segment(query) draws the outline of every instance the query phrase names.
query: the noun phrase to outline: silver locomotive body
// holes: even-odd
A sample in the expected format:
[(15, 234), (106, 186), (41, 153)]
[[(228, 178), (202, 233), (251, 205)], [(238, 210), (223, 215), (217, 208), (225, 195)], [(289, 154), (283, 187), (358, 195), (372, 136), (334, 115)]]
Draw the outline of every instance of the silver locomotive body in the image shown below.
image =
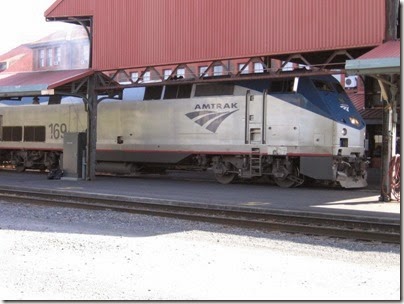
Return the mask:
[[(339, 184), (347, 188), (366, 186), (366, 164), (364, 160), (364, 124), (348, 99), (340, 92), (332, 92), (336, 100), (321, 100), (325, 96), (310, 76), (299, 79), (284, 81), (282, 89), (271, 88), (282, 85), (273, 83), (268, 86), (268, 81), (212, 84), (176, 85), (161, 87), (161, 94), (149, 94), (147, 90), (157, 90), (158, 86), (146, 88), (144, 101), (108, 101), (99, 103), (97, 134), (97, 171), (131, 174), (158, 172), (169, 168), (184, 169), (212, 169), (218, 181), (222, 183), (229, 183), (236, 177), (247, 178), (270, 176), (282, 187), (299, 186), (306, 178)], [(83, 105), (76, 104), (69, 105), (1, 107), (0, 112), (2, 119), (1, 162), (14, 164), (21, 171), (26, 168), (55, 168), (63, 152), (63, 133), (68, 132), (86, 132), (86, 115)], [(334, 83), (329, 77), (320, 77), (317, 82)], [(336, 102), (336, 108), (327, 108), (331, 102)], [(18, 133), (17, 127), (21, 127), (21, 137)], [(317, 96), (310, 96), (317, 91)], [(313, 103), (309, 98), (316, 99)]]

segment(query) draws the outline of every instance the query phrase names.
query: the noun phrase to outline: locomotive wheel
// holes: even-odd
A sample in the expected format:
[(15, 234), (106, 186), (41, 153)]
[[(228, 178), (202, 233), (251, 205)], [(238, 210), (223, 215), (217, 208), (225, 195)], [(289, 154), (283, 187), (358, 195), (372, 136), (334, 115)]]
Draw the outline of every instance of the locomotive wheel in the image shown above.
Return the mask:
[(219, 183), (224, 184), (229, 184), (234, 180), (237, 175), (238, 174), (233, 173), (223, 174), (216, 173), (215, 176), (216, 179)]
[(274, 178), (275, 183), (280, 187), (283, 188), (290, 188), (294, 186), (295, 184), (295, 182), (291, 180), (288, 179), (288, 177), (284, 177), (286, 178)]
[(290, 188), (302, 184), (302, 182), (297, 182), (302, 179), (300, 178), (299, 177), (299, 172), (295, 166), (294, 166), (292, 170), (292, 173), (287, 175), (287, 176), (282, 178), (274, 177), (274, 180), (277, 185), (282, 188)]

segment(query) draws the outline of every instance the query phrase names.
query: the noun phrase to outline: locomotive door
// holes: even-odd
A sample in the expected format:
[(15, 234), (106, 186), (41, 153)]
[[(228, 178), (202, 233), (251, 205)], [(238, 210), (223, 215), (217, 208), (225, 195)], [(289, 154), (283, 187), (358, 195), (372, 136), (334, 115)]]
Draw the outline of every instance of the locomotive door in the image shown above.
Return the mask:
[(267, 105), (266, 102), (267, 98), (267, 94), (266, 90), (262, 95), (252, 95), (249, 89), (246, 94), (245, 124), (245, 144), (265, 144), (266, 140), (266, 109)]

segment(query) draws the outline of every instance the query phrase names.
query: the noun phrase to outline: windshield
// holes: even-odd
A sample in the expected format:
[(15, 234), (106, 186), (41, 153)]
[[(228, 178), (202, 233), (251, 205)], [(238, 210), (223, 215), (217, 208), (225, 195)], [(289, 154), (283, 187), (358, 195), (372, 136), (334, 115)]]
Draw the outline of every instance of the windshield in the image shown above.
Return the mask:
[(321, 80), (315, 79), (313, 79), (313, 83), (317, 89), (321, 90), (322, 91), (326, 91), (333, 92), (334, 90), (334, 88), (332, 84)]

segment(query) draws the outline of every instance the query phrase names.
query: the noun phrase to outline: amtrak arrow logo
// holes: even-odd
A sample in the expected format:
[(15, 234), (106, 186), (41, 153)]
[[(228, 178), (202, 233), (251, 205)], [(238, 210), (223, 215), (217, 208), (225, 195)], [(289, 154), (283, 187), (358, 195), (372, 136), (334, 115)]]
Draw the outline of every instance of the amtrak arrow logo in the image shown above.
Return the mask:
[(349, 112), (349, 108), (350, 109), (348, 104), (341, 104), (340, 107), (342, 109), (348, 112)]
[(224, 120), (232, 114), (239, 110), (237, 109), (238, 110), (224, 112), (208, 111), (196, 111), (185, 114), (186, 116), (202, 127), (203, 127), (213, 133), (216, 133), (216, 131)]

